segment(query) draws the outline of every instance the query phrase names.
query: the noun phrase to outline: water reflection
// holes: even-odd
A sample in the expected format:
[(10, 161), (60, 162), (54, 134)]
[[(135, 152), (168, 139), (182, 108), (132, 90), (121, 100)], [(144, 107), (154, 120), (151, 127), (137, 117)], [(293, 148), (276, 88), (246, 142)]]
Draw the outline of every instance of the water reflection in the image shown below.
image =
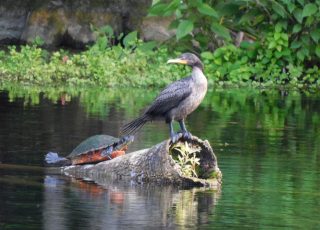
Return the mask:
[[(320, 97), (318, 92), (312, 95), (295, 91), (286, 92), (266, 89), (217, 89), (209, 92), (200, 107), (188, 117), (187, 126), (192, 133), (210, 142), (218, 158), (220, 168), (223, 174), (222, 190), (220, 196), (211, 191), (183, 190), (168, 187), (129, 185), (95, 185), (53, 177), (53, 182), (43, 183), (45, 175), (42, 171), (34, 171), (0, 168), (0, 229), (22, 229), (61, 228), (69, 228), (97, 229), (110, 226), (131, 227), (133, 222), (136, 228), (189, 228), (243, 228), (247, 229), (266, 228), (294, 228), (319, 229), (320, 183)], [(62, 155), (66, 155), (83, 140), (92, 135), (102, 133), (117, 136), (121, 125), (135, 117), (146, 107), (158, 92), (151, 90), (119, 90), (103, 89), (69, 90), (32, 89), (12, 87), (0, 92), (0, 162), (9, 164), (32, 165), (41, 166), (44, 154), (49, 151), (58, 152)], [(137, 135), (134, 143), (129, 146), (129, 151), (146, 148), (168, 138), (168, 130), (165, 124), (156, 122), (146, 125)]]
[(179, 226), (190, 227), (203, 226), (207, 224), (209, 220), (209, 216), (214, 210), (219, 194), (214, 191), (202, 189), (180, 190), (178, 188), (170, 186), (144, 185), (131, 185), (115, 183), (98, 185), (94, 183), (66, 177), (53, 175), (47, 175), (45, 178), (45, 189), (44, 194), (43, 217), (44, 228), (49, 230), (52, 229), (107, 229), (129, 229), (134, 226), (135, 228), (152, 229), (166, 228), (174, 229)]
[[(152, 100), (157, 92), (153, 91), (120, 89), (116, 90), (108, 90), (96, 88), (81, 91), (69, 89), (54, 90), (46, 89), (18, 88), (12, 86), (8, 91), (2, 91), (0, 98), (0, 162), (9, 163), (22, 163), (42, 165), (42, 155), (50, 150), (65, 155), (70, 153), (72, 149), (89, 136), (102, 133), (118, 136), (121, 125), (137, 116)], [(302, 150), (303, 152), (308, 151), (315, 157), (320, 151), (320, 117), (319, 94), (309, 95), (293, 91), (282, 93), (282, 91), (265, 89), (227, 89), (210, 91), (199, 108), (187, 118), (187, 126), (193, 134), (206, 139), (213, 143), (215, 149), (235, 153), (276, 151), (281, 147), (283, 152), (289, 149), (293, 153)], [(135, 141), (130, 147), (129, 152), (151, 146), (169, 137), (167, 127), (161, 122), (155, 122), (145, 126), (137, 135)]]

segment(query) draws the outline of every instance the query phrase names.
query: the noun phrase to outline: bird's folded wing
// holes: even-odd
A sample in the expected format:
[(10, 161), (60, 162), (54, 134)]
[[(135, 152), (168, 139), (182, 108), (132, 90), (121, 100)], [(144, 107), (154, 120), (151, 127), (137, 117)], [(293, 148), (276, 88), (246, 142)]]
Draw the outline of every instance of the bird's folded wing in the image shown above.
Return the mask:
[(190, 95), (192, 91), (192, 89), (190, 86), (190, 77), (188, 78), (182, 79), (171, 84), (166, 87), (157, 97), (153, 103), (147, 110), (145, 113), (152, 115), (163, 115), (167, 112), (173, 108), (178, 106), (180, 103), (182, 101)]

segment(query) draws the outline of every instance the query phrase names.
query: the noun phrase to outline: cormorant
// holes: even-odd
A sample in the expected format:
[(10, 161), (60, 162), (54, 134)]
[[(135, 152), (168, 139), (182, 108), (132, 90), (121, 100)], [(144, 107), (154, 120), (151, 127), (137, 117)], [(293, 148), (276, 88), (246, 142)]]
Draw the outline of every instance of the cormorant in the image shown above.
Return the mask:
[(122, 129), (122, 134), (133, 134), (137, 131), (147, 122), (155, 120), (164, 120), (169, 124), (170, 130), (170, 135), (172, 143), (178, 142), (179, 137), (179, 133), (175, 133), (173, 129), (172, 122), (175, 120), (179, 122), (182, 135), (185, 139), (191, 139), (191, 134), (187, 130), (184, 122), (185, 118), (197, 108), (204, 98), (207, 91), (207, 80), (203, 73), (203, 65), (200, 59), (195, 55), (191, 53), (185, 53), (175, 59), (171, 59), (166, 63), (171, 63), (184, 64), (192, 67), (192, 72), (191, 76), (181, 79), (170, 84), (156, 97), (154, 101), (140, 117), (123, 126)]

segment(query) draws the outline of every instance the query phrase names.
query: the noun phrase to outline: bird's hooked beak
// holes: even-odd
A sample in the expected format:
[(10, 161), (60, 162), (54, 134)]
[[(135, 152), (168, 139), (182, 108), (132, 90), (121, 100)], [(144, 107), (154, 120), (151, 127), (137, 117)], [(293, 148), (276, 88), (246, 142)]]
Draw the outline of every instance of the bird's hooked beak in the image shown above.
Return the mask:
[(188, 61), (184, 59), (178, 58), (174, 59), (169, 59), (167, 62), (167, 64), (182, 64), (187, 65), (188, 63)]

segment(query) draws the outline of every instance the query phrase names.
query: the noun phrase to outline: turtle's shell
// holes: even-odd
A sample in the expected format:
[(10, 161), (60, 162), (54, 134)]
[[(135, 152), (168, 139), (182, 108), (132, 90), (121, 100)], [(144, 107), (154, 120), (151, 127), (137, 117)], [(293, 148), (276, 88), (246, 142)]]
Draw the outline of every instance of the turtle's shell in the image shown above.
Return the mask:
[(80, 155), (84, 154), (88, 154), (90, 152), (95, 152), (93, 151), (104, 149), (110, 146), (119, 141), (119, 138), (107, 135), (96, 135), (91, 137), (90, 137), (85, 140), (78, 145), (68, 156), (68, 158), (72, 159), (79, 156)]

